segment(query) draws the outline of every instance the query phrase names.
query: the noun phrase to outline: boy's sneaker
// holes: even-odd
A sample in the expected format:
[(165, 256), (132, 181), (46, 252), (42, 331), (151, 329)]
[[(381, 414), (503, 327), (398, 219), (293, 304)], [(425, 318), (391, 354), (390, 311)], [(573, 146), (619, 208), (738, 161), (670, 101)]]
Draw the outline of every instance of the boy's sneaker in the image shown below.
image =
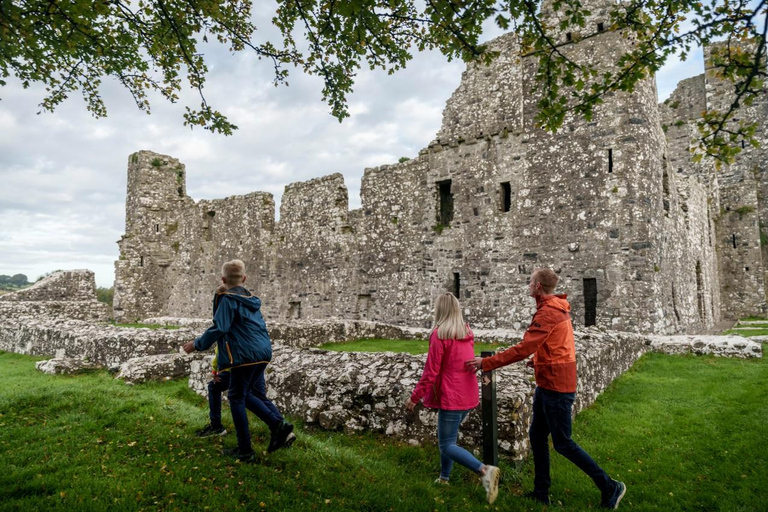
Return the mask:
[(529, 499), (540, 502), (542, 504), (546, 505), (550, 505), (550, 500), (548, 495), (543, 495), (534, 491), (526, 493), (523, 497)]
[(617, 509), (620, 502), (626, 492), (626, 486), (623, 482), (612, 480), (612, 484), (611, 492), (604, 494), (601, 505), (604, 508), (613, 509)]
[(487, 465), (485, 474), (481, 478), (482, 485), (486, 491), (486, 497), (489, 504), (493, 504), (498, 495), (498, 487), (500, 472), (499, 468), (495, 466)]
[(196, 431), (195, 435), (202, 438), (214, 436), (223, 436), (227, 434), (226, 429), (222, 426), (216, 428), (209, 424), (205, 427)]
[(223, 450), (223, 455), (233, 457), (239, 461), (245, 463), (254, 462), (256, 459), (255, 453), (252, 449), (249, 453), (241, 453), (239, 448), (232, 448)]
[(272, 431), (270, 442), (268, 446), (268, 452), (271, 453), (283, 447), (290, 446), (295, 439), (295, 434), (292, 440), (288, 443), (289, 436), (292, 434), (293, 429), (293, 425), (284, 420)]

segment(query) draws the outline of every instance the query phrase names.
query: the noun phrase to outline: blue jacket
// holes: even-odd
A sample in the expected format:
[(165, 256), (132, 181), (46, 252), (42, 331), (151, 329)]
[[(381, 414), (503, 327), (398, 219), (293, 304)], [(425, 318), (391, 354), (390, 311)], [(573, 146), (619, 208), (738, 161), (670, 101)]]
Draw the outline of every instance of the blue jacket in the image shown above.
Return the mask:
[(197, 351), (208, 350), (213, 344), (217, 342), (218, 353), (217, 360), (219, 370), (253, 364), (268, 364), (272, 356), (272, 348), (265, 322), (260, 311), (261, 302), (259, 298), (250, 294), (245, 288), (238, 286), (219, 295), (215, 298), (213, 325), (200, 337), (195, 339), (194, 346)]

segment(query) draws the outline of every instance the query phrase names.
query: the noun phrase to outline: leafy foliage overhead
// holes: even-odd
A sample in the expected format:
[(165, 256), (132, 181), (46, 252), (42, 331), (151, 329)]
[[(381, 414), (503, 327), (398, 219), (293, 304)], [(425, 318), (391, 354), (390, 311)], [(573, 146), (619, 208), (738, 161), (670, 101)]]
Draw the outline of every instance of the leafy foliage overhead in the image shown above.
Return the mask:
[[(723, 112), (709, 112), (701, 119), (702, 142), (710, 153), (728, 160), (737, 150), (734, 142), (745, 139), (753, 144), (754, 127), (733, 122), (734, 112), (764, 91), (766, 43), (766, 1), (728, 0), (635, 0), (605, 1), (611, 12), (599, 31), (586, 23), (595, 5), (577, 0), (547, 0), (546, 8), (557, 13), (557, 24), (542, 16), (540, 0), (277, 0), (272, 20), (254, 20), (251, 0), (0, 0), (0, 79), (14, 75), (26, 86), (38, 81), (47, 87), (41, 110), (52, 110), (74, 92), (82, 92), (89, 111), (98, 117), (107, 114), (99, 89), (105, 77), (116, 79), (130, 91), (139, 109), (150, 112), (148, 93), (153, 90), (175, 103), (184, 80), (199, 93), (201, 104), (196, 110), (186, 106), (185, 124), (227, 134), (238, 128), (205, 100), (204, 86), (208, 68), (198, 46), (212, 37), (234, 52), (251, 51), (274, 66), (274, 84), (287, 84), (289, 66), (323, 77), (322, 96), (339, 121), (348, 116), (347, 99), (361, 66), (393, 73), (406, 66), (415, 51), (438, 49), (449, 59), (490, 61), (495, 55), (479, 42), (484, 22), (490, 20), (501, 28), (519, 33), (523, 50), (539, 57), (539, 124), (547, 130), (557, 130), (569, 112), (589, 118), (606, 93), (632, 90), (637, 82), (657, 71), (674, 52), (686, 58), (694, 48), (720, 39), (728, 42), (714, 61), (719, 73), (734, 83), (734, 103)], [(594, 63), (577, 61), (569, 56), (568, 47), (603, 30), (621, 30), (634, 42), (629, 51), (618, 57), (613, 71), (598, 70)], [(273, 24), (281, 33), (280, 41), (260, 40), (255, 22)], [(579, 36), (563, 42), (558, 35), (570, 30)]]

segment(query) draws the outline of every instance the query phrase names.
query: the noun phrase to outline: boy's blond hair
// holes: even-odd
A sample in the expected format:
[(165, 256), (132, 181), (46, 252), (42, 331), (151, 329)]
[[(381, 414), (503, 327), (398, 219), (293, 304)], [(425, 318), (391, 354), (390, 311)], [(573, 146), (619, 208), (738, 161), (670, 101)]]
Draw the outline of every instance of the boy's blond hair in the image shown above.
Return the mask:
[(240, 285), (243, 281), (245, 274), (245, 266), (242, 260), (235, 259), (224, 263), (222, 266), (222, 277), (226, 279), (227, 286), (232, 287)]
[(459, 302), (451, 292), (440, 295), (436, 300), (434, 314), (434, 324), (437, 329), (437, 337), (442, 340), (451, 339), (458, 340), (466, 338), (468, 334), (466, 325), (464, 323)]

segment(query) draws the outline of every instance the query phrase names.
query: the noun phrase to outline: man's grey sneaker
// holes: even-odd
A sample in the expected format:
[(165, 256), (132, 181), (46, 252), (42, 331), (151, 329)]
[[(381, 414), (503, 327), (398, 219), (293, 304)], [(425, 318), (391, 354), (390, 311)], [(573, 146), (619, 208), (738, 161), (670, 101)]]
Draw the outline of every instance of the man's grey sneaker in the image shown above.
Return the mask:
[(196, 431), (195, 433), (197, 437), (201, 437), (203, 438), (213, 436), (223, 436), (227, 434), (226, 430), (223, 426), (216, 428), (209, 424), (205, 427)]
[[(271, 453), (279, 449), (290, 445), (291, 444), (286, 444), (290, 435), (292, 434), (293, 429), (293, 425), (284, 420), (272, 431), (270, 442), (267, 451)], [(295, 435), (291, 442), (292, 443), (295, 439)]]
[(612, 509), (617, 509), (621, 500), (624, 496), (626, 492), (626, 486), (623, 482), (612, 480), (613, 488), (611, 494), (604, 497), (601, 506), (605, 508)]
[(254, 462), (256, 459), (255, 452), (251, 451), (247, 453), (241, 453), (238, 448), (232, 448), (223, 450), (223, 455), (233, 457), (241, 462), (246, 463)]
[(548, 495), (544, 495), (540, 494), (535, 491), (527, 492), (523, 497), (529, 499), (540, 502), (542, 504), (546, 505), (550, 505), (550, 500)]
[(449, 480), (440, 477), (434, 481), (434, 484), (441, 485), (449, 485)]
[(487, 465), (485, 474), (481, 477), (481, 481), (486, 492), (486, 497), (489, 504), (493, 504), (498, 495), (498, 487), (500, 472), (499, 468), (495, 466)]

